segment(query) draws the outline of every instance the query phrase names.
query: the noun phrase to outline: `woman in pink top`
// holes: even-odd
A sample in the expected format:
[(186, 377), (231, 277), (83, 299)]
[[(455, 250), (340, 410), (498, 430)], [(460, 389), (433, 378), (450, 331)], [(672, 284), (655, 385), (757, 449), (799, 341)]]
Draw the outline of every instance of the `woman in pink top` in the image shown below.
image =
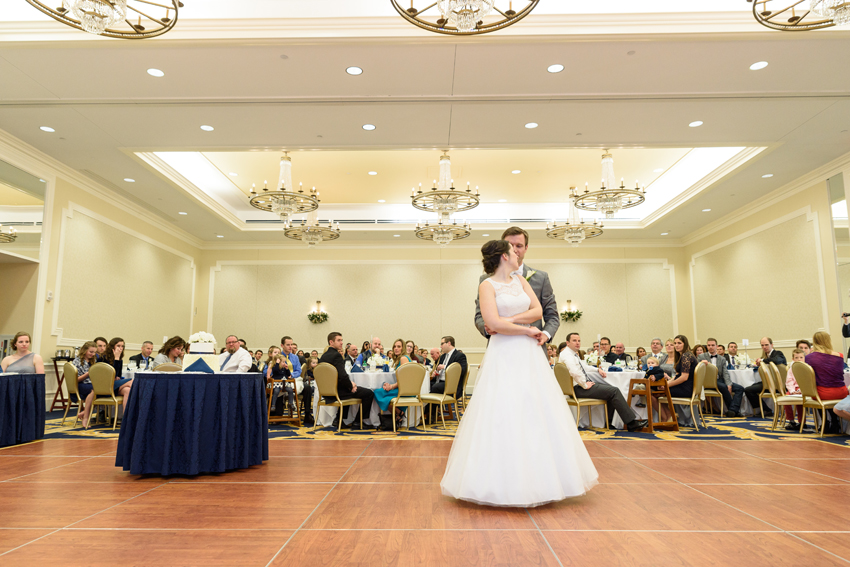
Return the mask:
[[(786, 381), (786, 385), (787, 395), (801, 395), (801, 391), (797, 382), (793, 375), (790, 365), (787, 370)], [(787, 422), (785, 429), (791, 431), (799, 431), (799, 423), (794, 421), (794, 413), (791, 406), (785, 406), (784, 410)], [(805, 362), (805, 352), (800, 349), (794, 349), (792, 353), (793, 362)], [(797, 419), (802, 422), (803, 407), (801, 405), (796, 407)]]

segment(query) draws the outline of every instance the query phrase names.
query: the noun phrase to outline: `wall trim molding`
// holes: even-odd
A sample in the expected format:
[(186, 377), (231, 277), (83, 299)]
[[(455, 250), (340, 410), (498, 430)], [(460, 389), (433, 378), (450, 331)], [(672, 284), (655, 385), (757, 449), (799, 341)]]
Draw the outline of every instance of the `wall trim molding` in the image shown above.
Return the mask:
[(821, 242), (818, 214), (812, 211), (809, 205), (804, 207), (707, 248), (692, 254), (688, 263), (691, 291), (691, 305), (694, 324), (694, 338), (699, 337), (697, 321), (694, 269), (697, 259), (710, 253), (785, 223), (800, 216), (805, 216), (805, 220), (810, 223), (814, 232), (816, 259), (818, 266), (819, 285), (823, 325), (822, 329), (829, 333), (829, 321), (824, 274), (825, 267)]
[[(191, 333), (194, 315), (195, 296), (197, 283), (197, 270), (194, 257), (171, 247), (125, 226), (120, 223), (92, 211), (74, 202), (69, 201), (67, 209), (63, 207), (60, 228), (60, 237), (54, 295), (54, 304), (51, 335), (57, 336), (56, 342), (57, 346), (81, 346), (87, 339), (76, 339), (63, 336), (64, 329), (58, 326), (61, 291), (62, 275), (66, 237), (66, 230), (70, 220), (74, 218), (75, 213), (82, 214), (144, 242), (167, 252), (188, 261), (192, 274), (189, 329)], [(129, 350), (141, 350), (141, 343), (128, 343), (124, 347)]]

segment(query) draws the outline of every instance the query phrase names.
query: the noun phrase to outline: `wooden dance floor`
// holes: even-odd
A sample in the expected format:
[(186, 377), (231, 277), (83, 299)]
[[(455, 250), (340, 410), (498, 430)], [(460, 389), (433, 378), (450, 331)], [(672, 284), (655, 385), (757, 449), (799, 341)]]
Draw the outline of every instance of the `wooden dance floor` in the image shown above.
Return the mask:
[(850, 560), (850, 448), (818, 441), (587, 441), (587, 446), (600, 473), (600, 484), (584, 497), (535, 509), (484, 508), (442, 497), (439, 487), (451, 441), (435, 440), (273, 440), (270, 444), (271, 459), (265, 466), (221, 475), (186, 478), (134, 477), (114, 467), (115, 440), (55, 439), (0, 450), (0, 566), (127, 566), (242, 565), (337, 566), (430, 566), (623, 565), (627, 566), (734, 565), (758, 566), (847, 565)]

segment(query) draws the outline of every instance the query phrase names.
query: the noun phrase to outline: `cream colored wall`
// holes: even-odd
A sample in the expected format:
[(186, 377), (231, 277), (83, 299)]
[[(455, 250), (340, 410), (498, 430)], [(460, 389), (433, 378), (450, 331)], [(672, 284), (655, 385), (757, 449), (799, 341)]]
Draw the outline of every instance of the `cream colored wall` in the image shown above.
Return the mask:
[(32, 332), (35, 311), (38, 268), (38, 264), (32, 263), (2, 263), (0, 267), (0, 335), (13, 335), (20, 331)]
[(694, 325), (686, 331), (703, 341), (710, 335), (723, 342), (749, 340), (752, 354), (757, 354), (760, 337), (770, 335), (776, 345), (786, 348), (800, 338), (810, 338), (815, 331), (825, 329), (836, 335), (840, 329), (838, 292), (826, 184), (822, 181), (685, 247), (685, 255), (692, 268)]

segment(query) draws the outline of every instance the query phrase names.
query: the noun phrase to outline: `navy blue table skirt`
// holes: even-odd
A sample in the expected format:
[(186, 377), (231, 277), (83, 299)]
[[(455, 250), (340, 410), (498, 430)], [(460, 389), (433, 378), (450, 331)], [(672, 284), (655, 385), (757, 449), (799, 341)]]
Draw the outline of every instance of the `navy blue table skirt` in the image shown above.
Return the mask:
[(268, 457), (268, 431), (265, 381), (260, 374), (145, 373), (136, 373), (120, 430), (116, 465), (133, 474), (187, 475), (220, 472), (262, 464)]
[(0, 375), (0, 446), (7, 446), (29, 442), (43, 438), (45, 430), (46, 401), (45, 394), (45, 374), (40, 374)]

